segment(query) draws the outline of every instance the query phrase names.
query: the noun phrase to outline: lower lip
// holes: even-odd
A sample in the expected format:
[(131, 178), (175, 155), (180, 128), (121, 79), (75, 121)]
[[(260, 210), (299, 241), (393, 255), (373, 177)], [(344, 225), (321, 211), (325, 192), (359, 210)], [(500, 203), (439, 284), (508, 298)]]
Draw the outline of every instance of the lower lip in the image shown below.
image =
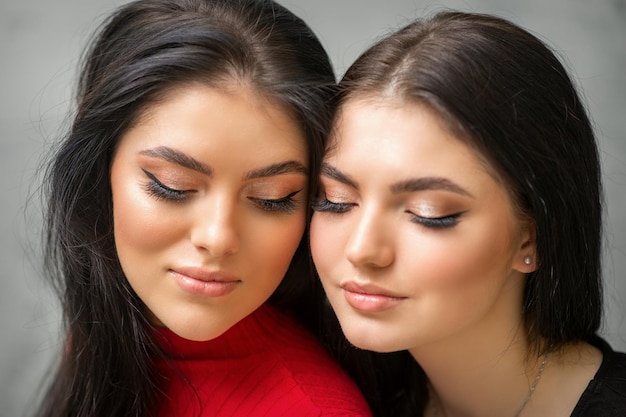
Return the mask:
[(404, 298), (400, 298), (377, 294), (368, 294), (344, 290), (344, 296), (349, 305), (356, 310), (367, 312), (381, 312), (397, 306), (405, 300)]
[(190, 293), (207, 297), (222, 297), (232, 292), (241, 281), (205, 281), (189, 277), (172, 271), (175, 280), (182, 289)]

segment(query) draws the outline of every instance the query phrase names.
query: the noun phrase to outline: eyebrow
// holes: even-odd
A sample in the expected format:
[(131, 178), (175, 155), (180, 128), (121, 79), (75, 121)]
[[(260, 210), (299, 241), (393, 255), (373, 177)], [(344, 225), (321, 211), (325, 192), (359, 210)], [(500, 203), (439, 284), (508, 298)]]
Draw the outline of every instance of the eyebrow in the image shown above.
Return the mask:
[(174, 163), (183, 167), (197, 171), (208, 176), (212, 176), (212, 169), (207, 165), (181, 152), (166, 146), (159, 146), (159, 147), (143, 150), (139, 153), (149, 157), (162, 159), (166, 161)]
[(343, 173), (331, 165), (327, 163), (322, 163), (321, 170), (321, 175), (325, 176), (342, 183), (351, 187), (357, 190), (359, 189), (357, 182), (347, 175)]
[(304, 175), (308, 175), (309, 173), (308, 169), (301, 163), (296, 161), (291, 160), (289, 161), (281, 162), (257, 169), (249, 171), (244, 177), (245, 180), (252, 179), (261, 178), (275, 176), (284, 174), (295, 173), (300, 173)]
[[(154, 158), (158, 158), (196, 171), (209, 176), (213, 174), (211, 167), (182, 152), (166, 146), (159, 146), (159, 147), (143, 150), (139, 154)], [(273, 176), (291, 173), (301, 173), (308, 176), (309, 171), (302, 163), (295, 161), (286, 161), (249, 171), (244, 176), (244, 180), (253, 179)]]
[(412, 192), (430, 190), (443, 190), (470, 197), (474, 197), (471, 193), (457, 184), (445, 178), (435, 177), (425, 177), (421, 178), (409, 179), (393, 184), (390, 188), (393, 193)]
[[(407, 192), (413, 192), (429, 190), (444, 190), (466, 196), (473, 197), (471, 193), (457, 184), (445, 178), (437, 177), (425, 177), (421, 178), (412, 178), (395, 183), (390, 186), (391, 192), (395, 194)], [(322, 163), (321, 174), (351, 187), (357, 190), (359, 189), (358, 183), (348, 175), (340, 171), (336, 168), (326, 163)]]

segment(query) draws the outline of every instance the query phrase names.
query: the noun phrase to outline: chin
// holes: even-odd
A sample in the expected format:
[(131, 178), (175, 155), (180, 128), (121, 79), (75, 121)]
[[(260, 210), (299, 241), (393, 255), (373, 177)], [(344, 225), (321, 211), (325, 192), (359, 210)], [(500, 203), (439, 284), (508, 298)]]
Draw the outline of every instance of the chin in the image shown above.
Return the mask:
[(221, 331), (215, 331), (199, 332), (196, 330), (192, 331), (188, 331), (178, 332), (173, 330), (177, 335), (185, 339), (192, 341), (200, 342), (204, 342), (215, 339), (219, 337), (226, 332), (230, 328), (226, 328)]
[(387, 353), (405, 350), (405, 348), (397, 346), (390, 337), (381, 334), (375, 330), (376, 326), (365, 324), (361, 326), (347, 325), (340, 323), (343, 332), (347, 340), (354, 346), (361, 349), (381, 353)]
[(398, 349), (381, 342), (381, 340), (376, 340), (376, 338), (368, 337), (361, 337), (357, 336), (349, 337), (347, 336), (348, 341), (354, 346), (360, 349), (374, 352), (379, 353), (390, 353), (405, 349)]
[(198, 325), (199, 322), (194, 320), (190, 320), (190, 324), (184, 323), (178, 323), (165, 324), (167, 328), (180, 337), (191, 341), (202, 342), (212, 340), (219, 337), (231, 328), (233, 324), (217, 324), (204, 328)]

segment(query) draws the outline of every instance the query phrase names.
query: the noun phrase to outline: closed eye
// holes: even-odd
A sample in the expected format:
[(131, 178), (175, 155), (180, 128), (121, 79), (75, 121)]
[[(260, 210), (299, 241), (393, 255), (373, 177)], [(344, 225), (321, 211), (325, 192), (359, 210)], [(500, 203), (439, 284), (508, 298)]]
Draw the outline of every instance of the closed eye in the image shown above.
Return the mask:
[(276, 212), (288, 214), (294, 212), (297, 208), (300, 203), (301, 202), (294, 198), (301, 190), (298, 190), (291, 193), (284, 197), (276, 199), (267, 199), (252, 197), (247, 198), (254, 203), (256, 207), (257, 207), (264, 211), (271, 212)]
[(459, 223), (461, 216), (466, 212), (460, 212), (449, 215), (438, 217), (426, 217), (417, 215), (409, 211), (406, 212), (411, 215), (411, 222), (424, 226), (428, 228), (437, 229), (442, 229), (451, 228), (455, 226)]
[(349, 209), (355, 205), (351, 203), (339, 203), (333, 202), (324, 197), (325, 198), (319, 198), (314, 201), (312, 205), (313, 210), (319, 212), (327, 212), (340, 214), (351, 210)]
[(145, 189), (148, 194), (156, 198), (176, 202), (185, 200), (188, 196), (191, 191), (189, 190), (180, 190), (169, 187), (162, 183), (155, 175), (145, 169), (141, 169), (150, 180), (145, 186)]

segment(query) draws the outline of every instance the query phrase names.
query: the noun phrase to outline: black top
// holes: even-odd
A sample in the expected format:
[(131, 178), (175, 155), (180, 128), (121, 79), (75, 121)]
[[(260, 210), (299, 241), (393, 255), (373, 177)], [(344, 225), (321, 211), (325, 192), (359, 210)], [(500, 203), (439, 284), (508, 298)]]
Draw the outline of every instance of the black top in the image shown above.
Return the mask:
[(590, 342), (602, 351), (603, 359), (600, 367), (594, 377), (590, 382), (580, 398), (571, 416), (572, 417), (626, 417), (626, 353), (614, 352), (607, 342), (598, 337)]

